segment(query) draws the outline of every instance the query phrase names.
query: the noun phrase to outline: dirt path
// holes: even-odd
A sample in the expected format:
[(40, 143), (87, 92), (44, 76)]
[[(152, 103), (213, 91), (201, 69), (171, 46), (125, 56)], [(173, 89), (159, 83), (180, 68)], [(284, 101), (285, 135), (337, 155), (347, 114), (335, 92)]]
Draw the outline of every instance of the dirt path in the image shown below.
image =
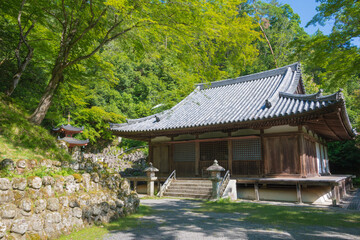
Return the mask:
[(152, 207), (156, 212), (152, 215), (141, 218), (141, 226), (127, 231), (115, 231), (105, 236), (105, 239), (119, 239), (123, 240), (128, 239), (185, 239), (189, 240), (198, 239), (321, 239), (360, 239), (360, 225), (358, 229), (344, 229), (329, 227), (314, 227), (310, 226), (302, 227), (277, 229), (271, 226), (270, 222), (268, 226), (261, 224), (256, 224), (244, 221), (240, 221), (241, 213), (225, 213), (203, 212), (193, 212), (192, 210), (200, 206), (201, 202), (191, 200), (175, 199), (163, 199), (159, 200), (141, 200), (141, 204)]

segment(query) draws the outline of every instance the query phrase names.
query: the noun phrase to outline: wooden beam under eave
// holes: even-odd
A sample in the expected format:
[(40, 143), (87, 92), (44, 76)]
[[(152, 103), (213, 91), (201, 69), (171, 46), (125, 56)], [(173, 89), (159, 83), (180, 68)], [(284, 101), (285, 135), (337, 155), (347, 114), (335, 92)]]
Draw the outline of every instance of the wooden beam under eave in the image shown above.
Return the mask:
[(334, 130), (327, 121), (325, 117), (323, 116), (322, 115), (322, 120), (323, 120), (325, 124), (328, 128), (338, 139), (336, 140), (342, 140), (342, 139)]

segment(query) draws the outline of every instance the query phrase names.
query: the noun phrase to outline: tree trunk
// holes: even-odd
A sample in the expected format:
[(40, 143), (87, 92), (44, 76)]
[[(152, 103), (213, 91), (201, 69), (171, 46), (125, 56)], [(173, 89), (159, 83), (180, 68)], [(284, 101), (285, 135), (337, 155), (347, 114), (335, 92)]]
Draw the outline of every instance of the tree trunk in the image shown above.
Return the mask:
[(51, 105), (54, 94), (59, 84), (63, 77), (62, 73), (63, 69), (58, 67), (53, 71), (51, 79), (37, 107), (33, 113), (30, 117), (30, 122), (32, 122), (38, 125), (40, 125), (44, 118), (48, 110)]
[(23, 62), (22, 62), (18, 68), (17, 72), (13, 77), (12, 85), (11, 86), (6, 93), (7, 96), (11, 96), (14, 91), (16, 88), (20, 80), (20, 79), (28, 64), (31, 60), (33, 55), (33, 50), (34, 49), (30, 48), (26, 57)]

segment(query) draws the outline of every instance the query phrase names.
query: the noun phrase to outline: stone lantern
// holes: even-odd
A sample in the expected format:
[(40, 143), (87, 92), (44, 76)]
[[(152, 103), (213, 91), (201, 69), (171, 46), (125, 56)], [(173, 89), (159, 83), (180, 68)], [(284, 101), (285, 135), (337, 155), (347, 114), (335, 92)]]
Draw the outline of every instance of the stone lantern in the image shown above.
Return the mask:
[(219, 184), (221, 180), (221, 172), (224, 171), (225, 171), (225, 169), (219, 165), (217, 160), (214, 160), (214, 161), (213, 165), (212, 165), (206, 169), (206, 170), (210, 172), (210, 179), (212, 182), (212, 198), (214, 199), (218, 199), (219, 197), (218, 192), (219, 188)]
[(149, 164), (150, 166), (145, 169), (144, 168), (144, 172), (146, 172), (148, 178), (147, 185), (147, 194), (150, 196), (154, 196), (154, 181), (158, 180), (157, 179), (156, 175), (155, 177), (155, 172), (158, 172), (159, 170), (153, 166), (151, 162)]

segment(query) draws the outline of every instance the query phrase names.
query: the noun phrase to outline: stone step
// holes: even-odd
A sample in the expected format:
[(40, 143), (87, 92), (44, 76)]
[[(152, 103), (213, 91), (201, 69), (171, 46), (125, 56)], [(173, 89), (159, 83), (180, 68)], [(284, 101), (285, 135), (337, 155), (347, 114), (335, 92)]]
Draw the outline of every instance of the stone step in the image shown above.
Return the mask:
[(164, 196), (179, 197), (193, 198), (204, 199), (208, 199), (212, 196), (209, 194), (198, 194), (182, 193), (174, 193), (170, 192), (172, 193), (165, 192), (164, 195)]
[(209, 191), (207, 190), (212, 190), (212, 187), (207, 187), (199, 186), (193, 187), (183, 186), (171, 185), (166, 189), (173, 189), (178, 191), (187, 190), (198, 190), (200, 191), (205, 190)]
[(184, 186), (192, 186), (196, 187), (197, 186), (212, 187), (212, 183), (192, 183), (188, 182), (190, 183), (178, 182), (173, 182), (169, 185)]
[(212, 192), (210, 191), (204, 191), (188, 190), (178, 191), (172, 190), (168, 190), (170, 191), (166, 191), (166, 194), (200, 194), (211, 195)]
[(177, 179), (172, 181), (173, 182), (188, 183), (198, 183), (196, 184), (202, 183), (206, 183), (210, 184), (213, 182), (209, 180), (181, 180)]

